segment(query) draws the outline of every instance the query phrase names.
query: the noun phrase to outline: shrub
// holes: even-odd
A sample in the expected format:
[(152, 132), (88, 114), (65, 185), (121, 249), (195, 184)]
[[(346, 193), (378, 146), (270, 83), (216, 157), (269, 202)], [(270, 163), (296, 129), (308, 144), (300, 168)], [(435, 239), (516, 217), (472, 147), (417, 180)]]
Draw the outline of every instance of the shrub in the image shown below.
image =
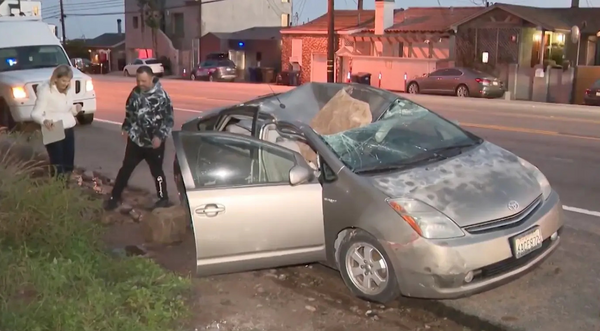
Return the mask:
[(151, 331), (176, 330), (178, 325), (188, 312), (184, 296), (190, 285), (189, 280), (166, 272), (149, 259), (138, 257), (115, 258), (106, 252), (101, 241), (102, 228), (96, 220), (101, 214), (98, 201), (78, 188), (67, 188), (63, 181), (41, 177), (32, 178), (30, 174), (44, 172), (44, 156), (37, 152), (36, 142), (12, 135), (0, 135), (0, 330), (60, 331)]

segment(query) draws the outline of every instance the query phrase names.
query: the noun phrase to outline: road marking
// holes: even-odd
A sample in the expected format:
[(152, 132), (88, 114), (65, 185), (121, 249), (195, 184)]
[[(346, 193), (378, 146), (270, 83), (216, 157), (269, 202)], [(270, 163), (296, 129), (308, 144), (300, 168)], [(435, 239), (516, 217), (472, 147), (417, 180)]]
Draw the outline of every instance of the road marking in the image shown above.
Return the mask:
[[(600, 212), (596, 211), (593, 211), (580, 208), (563, 205), (564, 210), (576, 213), (588, 215), (589, 216), (600, 217)], [(120, 125), (123, 124), (119, 122), (96, 118), (95, 121), (116, 125)], [(195, 112), (199, 112), (201, 111), (189, 110), (188, 111)]]
[(596, 211), (593, 211), (580, 208), (567, 206), (563, 205), (563, 210), (564, 210), (576, 213), (583, 214), (596, 217), (600, 217), (600, 212)]
[(570, 138), (587, 140), (600, 141), (600, 137), (584, 136), (558, 132), (554, 131), (550, 131), (524, 128), (502, 126), (482, 124), (468, 123), (460, 123), (460, 126), (478, 128), (485, 129), (489, 129), (503, 131), (518, 132), (551, 136), (566, 137)]
[(190, 109), (180, 108), (174, 108), (174, 110), (176, 110), (186, 112), (197, 113), (201, 113), (205, 111), (203, 111)]

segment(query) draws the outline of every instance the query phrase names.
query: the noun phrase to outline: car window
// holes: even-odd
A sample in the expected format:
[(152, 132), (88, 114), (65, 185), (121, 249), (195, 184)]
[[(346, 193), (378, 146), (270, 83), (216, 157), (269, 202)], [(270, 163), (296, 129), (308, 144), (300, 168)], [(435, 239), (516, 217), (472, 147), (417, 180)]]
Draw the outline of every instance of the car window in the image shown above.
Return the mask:
[(235, 66), (234, 62), (228, 59), (224, 59), (226, 60), (219, 60), (218, 62), (218, 66), (231, 67), (235, 67)]
[(143, 61), (139, 59), (135, 59), (137, 60), (134, 60), (133, 64), (137, 65), (139, 64), (143, 64)]
[(147, 64), (160, 64), (161, 62), (159, 60), (155, 59), (149, 59), (144, 62)]
[(249, 186), (271, 184), (289, 184), (289, 171), (295, 164), (294, 154), (290, 151), (281, 150), (265, 143), (232, 135), (200, 135), (180, 134), (181, 144), (189, 165), (196, 188), (215, 188)]
[(442, 69), (440, 70), (439, 70), (432, 72), (429, 76), (435, 77), (442, 76), (443, 76), (445, 72), (448, 69)]
[(596, 81), (592, 86), (592, 88), (600, 88), (600, 79)]
[(461, 76), (462, 74), (463, 73), (459, 70), (455, 69), (447, 69), (443, 74), (443, 76)]
[(212, 67), (216, 66), (216, 61), (210, 60), (209, 60), (205, 61), (205, 62), (201, 64), (201, 67)]
[(349, 169), (355, 172), (361, 172), (368, 169), (408, 165), (414, 160), (419, 160), (436, 150), (451, 148), (453, 146), (476, 145), (481, 143), (481, 139), (463, 130), (459, 127), (436, 114), (406, 99), (398, 98), (384, 114), (380, 120), (365, 126), (330, 135), (325, 135), (321, 138)]
[(69, 65), (69, 60), (62, 48), (57, 45), (43, 45), (39, 46), (22, 46), (16, 47), (0, 48), (0, 72), (9, 71), (25, 70), (43, 68), (52, 68), (62, 64)]

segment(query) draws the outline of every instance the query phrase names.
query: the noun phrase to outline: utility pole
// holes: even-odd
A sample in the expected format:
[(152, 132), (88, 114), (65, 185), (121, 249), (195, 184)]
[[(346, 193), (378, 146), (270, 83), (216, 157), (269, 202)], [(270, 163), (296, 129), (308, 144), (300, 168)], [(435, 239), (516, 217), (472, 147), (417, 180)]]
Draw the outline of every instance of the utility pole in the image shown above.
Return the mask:
[(357, 9), (359, 10), (363, 10), (363, 0), (357, 0)]
[(202, 57), (201, 50), (202, 48), (201, 43), (203, 31), (202, 24), (202, 2), (201, 0), (197, 0), (198, 4), (198, 12), (197, 14), (198, 18), (197, 22), (198, 26), (198, 60), (197, 58), (198, 64), (202, 64)]
[(66, 42), (66, 37), (65, 22), (65, 18), (63, 0), (59, 0), (60, 12), (60, 19), (62, 34), (62, 41), (64, 45)]
[(328, 22), (327, 59), (327, 81), (332, 84), (335, 80), (334, 73), (334, 62), (335, 50), (334, 43), (335, 39), (334, 20), (335, 20), (334, 13), (334, 0), (328, 0)]

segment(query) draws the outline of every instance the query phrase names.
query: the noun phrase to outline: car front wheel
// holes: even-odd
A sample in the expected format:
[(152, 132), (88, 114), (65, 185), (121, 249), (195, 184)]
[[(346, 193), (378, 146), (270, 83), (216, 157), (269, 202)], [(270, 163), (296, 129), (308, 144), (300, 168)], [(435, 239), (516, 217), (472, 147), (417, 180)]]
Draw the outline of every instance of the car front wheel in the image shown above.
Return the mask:
[(388, 303), (396, 299), (400, 295), (400, 291), (394, 270), (390, 260), (383, 248), (375, 237), (364, 231), (356, 229), (353, 229), (346, 233), (339, 246), (337, 252), (337, 259), (341, 275), (345, 283), (354, 295), (362, 299), (383, 304)]

